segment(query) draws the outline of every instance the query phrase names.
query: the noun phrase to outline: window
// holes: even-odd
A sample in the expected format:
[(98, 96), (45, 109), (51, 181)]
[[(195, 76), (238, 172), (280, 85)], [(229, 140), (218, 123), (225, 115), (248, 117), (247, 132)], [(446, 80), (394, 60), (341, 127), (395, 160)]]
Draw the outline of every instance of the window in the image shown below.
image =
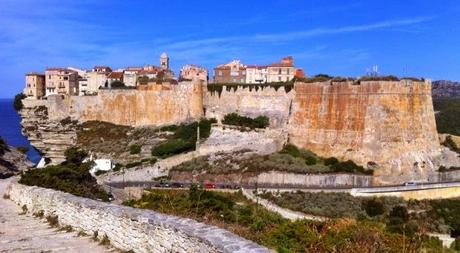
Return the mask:
[(68, 77), (64, 77), (64, 80), (68, 80), (69, 78)]
[(287, 73), (289, 76), (290, 72), (290, 69), (287, 69)]
[(222, 71), (218, 71), (218, 75), (221, 76), (223, 75)]
[(281, 68), (278, 70), (278, 74), (281, 74), (282, 72)]
[(51, 79), (51, 75), (49, 75), (49, 79)]
[(278, 77), (278, 81), (281, 81), (281, 77)]

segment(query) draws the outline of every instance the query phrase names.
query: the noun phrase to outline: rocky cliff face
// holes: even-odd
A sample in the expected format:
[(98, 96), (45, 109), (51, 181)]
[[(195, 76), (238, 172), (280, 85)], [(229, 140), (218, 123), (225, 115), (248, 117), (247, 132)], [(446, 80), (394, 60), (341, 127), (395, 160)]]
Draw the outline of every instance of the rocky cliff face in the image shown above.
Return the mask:
[(54, 119), (50, 119), (47, 106), (46, 101), (40, 101), (24, 100), (23, 102), (25, 106), (21, 111), (22, 123), (21, 121), (23, 135), (26, 136), (34, 147), (41, 152), (44, 157), (51, 159), (51, 164), (57, 164), (65, 160), (64, 152), (68, 148), (76, 144), (76, 122), (69, 119), (71, 118), (64, 118), (60, 120)]
[(438, 80), (440, 81), (435, 81), (433, 82), (432, 91), (433, 98), (443, 98), (460, 97), (460, 82), (449, 81), (445, 80)]
[(0, 136), (0, 179), (7, 178), (18, 174), (22, 171), (30, 168), (34, 165), (28, 159), (26, 155), (22, 153), (13, 147), (7, 145), (4, 140)]

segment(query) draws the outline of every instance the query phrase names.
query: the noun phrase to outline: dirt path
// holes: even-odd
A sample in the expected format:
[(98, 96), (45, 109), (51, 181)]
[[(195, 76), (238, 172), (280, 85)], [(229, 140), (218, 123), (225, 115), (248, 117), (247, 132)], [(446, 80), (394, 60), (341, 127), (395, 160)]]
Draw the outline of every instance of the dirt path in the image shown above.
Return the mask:
[(20, 215), (23, 210), (9, 199), (4, 199), (3, 195), (8, 184), (9, 180), (0, 180), (0, 252), (64, 252), (68, 253), (75, 252), (87, 253), (98, 252), (114, 252), (114, 250), (106, 248), (93, 241), (88, 237), (78, 237), (76, 232), (69, 233), (52, 228), (43, 220), (34, 217), (30, 214)]

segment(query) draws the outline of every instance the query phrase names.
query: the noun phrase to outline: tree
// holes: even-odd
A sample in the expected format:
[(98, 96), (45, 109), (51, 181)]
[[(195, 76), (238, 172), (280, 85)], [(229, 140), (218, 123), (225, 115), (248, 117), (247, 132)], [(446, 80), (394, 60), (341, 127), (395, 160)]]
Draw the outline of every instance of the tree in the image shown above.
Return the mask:
[(16, 95), (14, 99), (13, 105), (15, 110), (18, 111), (22, 110), (23, 109), (23, 105), (22, 101), (25, 97), (26, 99), (26, 95), (22, 94), (24, 93), (20, 93)]
[(80, 165), (81, 165), (84, 159), (85, 158), (86, 158), (88, 154), (86, 151), (82, 150), (79, 148), (74, 146), (67, 149), (64, 154), (65, 154), (67, 164), (68, 163), (72, 163), (79, 166)]
[(116, 88), (114, 89), (120, 88), (124, 88), (127, 86), (122, 82), (117, 80), (111, 83), (111, 88)]
[(385, 210), (385, 208), (383, 204), (380, 200), (376, 199), (371, 199), (363, 201), (363, 207), (367, 214), (368, 215), (371, 217), (373, 217), (379, 215), (384, 214)]

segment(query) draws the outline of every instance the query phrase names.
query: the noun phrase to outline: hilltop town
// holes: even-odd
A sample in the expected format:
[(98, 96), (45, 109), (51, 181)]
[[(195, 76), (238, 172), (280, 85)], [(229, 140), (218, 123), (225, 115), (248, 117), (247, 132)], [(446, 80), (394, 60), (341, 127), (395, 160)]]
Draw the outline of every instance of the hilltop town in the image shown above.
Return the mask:
[[(28, 98), (41, 99), (51, 95), (83, 96), (90, 95), (96, 95), (100, 89), (123, 88), (135, 88), (141, 85), (145, 85), (149, 82), (168, 82), (172, 84), (176, 84), (180, 81), (193, 80), (199, 80), (205, 82), (209, 82), (209, 77), (207, 69), (196, 65), (191, 64), (183, 66), (180, 70), (179, 77), (175, 77), (174, 72), (170, 69), (169, 58), (166, 53), (160, 55), (159, 66), (151, 65), (147, 65), (140, 67), (129, 67), (113, 70), (108, 66), (95, 66), (90, 71), (72, 67), (67, 67), (47, 68), (44, 73), (32, 72), (26, 74), (24, 93)], [(226, 64), (219, 65), (214, 68), (214, 76), (213, 83), (237, 83), (258, 84), (280, 82), (290, 82), (294, 77), (301, 78), (305, 76), (302, 69), (294, 67), (294, 58), (290, 56), (284, 58), (279, 62), (266, 65), (247, 65), (243, 64), (238, 60), (234, 60)]]

